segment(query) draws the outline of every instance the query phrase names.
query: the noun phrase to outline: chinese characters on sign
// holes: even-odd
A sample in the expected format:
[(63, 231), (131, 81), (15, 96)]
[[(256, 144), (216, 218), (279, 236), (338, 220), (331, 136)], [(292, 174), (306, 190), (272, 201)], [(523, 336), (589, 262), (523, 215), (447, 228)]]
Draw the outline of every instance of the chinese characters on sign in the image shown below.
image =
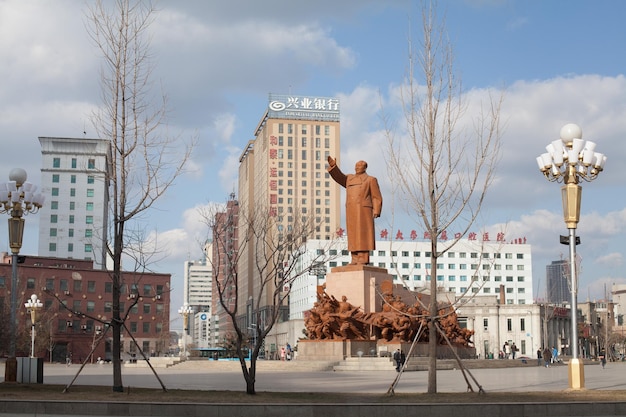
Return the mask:
[[(502, 243), (506, 243), (504, 232), (498, 232), (496, 238), (496, 242)], [(386, 228), (380, 231), (380, 239), (389, 239), (389, 232)], [(470, 232), (468, 235), (468, 240), (473, 241), (477, 241), (479, 236), (476, 232)], [(526, 244), (527, 239), (525, 238), (517, 238), (510, 241), (510, 243), (521, 244)], [(398, 229), (395, 235), (395, 240), (404, 240), (404, 233)], [(438, 240), (444, 241), (448, 240), (448, 236), (447, 231), (443, 230)], [(482, 234), (481, 241), (486, 242), (491, 241), (488, 231)], [(411, 230), (409, 235), (411, 240), (417, 240), (418, 234), (416, 230)], [(424, 232), (423, 237), (424, 241), (430, 239), (430, 235), (428, 232)], [(461, 238), (461, 233), (455, 233), (453, 238), (457, 239)]]
[(268, 108), (268, 116), (272, 118), (279, 118), (309, 120), (328, 121), (339, 121), (339, 99), (335, 98), (281, 95), (270, 94), (270, 100)]

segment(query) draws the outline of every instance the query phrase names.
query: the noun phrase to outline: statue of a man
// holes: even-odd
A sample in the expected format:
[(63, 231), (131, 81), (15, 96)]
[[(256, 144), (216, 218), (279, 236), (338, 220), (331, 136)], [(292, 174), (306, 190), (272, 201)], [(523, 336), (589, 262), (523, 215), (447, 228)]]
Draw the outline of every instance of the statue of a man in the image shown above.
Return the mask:
[(345, 175), (336, 164), (336, 160), (329, 155), (328, 160), (328, 172), (335, 181), (346, 189), (346, 223), (348, 243), (348, 249), (351, 253), (352, 258), (351, 265), (364, 264), (369, 264), (369, 252), (375, 249), (375, 238), (374, 219), (380, 216), (382, 208), (382, 197), (376, 177), (369, 176), (366, 172), (367, 166), (366, 161), (358, 161), (355, 166), (355, 174)]

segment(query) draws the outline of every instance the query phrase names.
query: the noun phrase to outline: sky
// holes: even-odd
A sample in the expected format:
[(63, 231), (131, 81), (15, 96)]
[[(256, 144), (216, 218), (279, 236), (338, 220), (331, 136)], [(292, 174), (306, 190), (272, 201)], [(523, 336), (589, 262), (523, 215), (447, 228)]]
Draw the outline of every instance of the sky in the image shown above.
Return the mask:
[[(416, 0), (319, 0), (312, 2), (287, 0), (173, 1), (154, 1), (158, 10), (150, 30), (154, 66), (153, 79), (167, 94), (169, 106), (167, 129), (186, 138), (197, 137), (198, 143), (184, 173), (142, 221), (168, 255), (152, 267), (158, 272), (172, 273), (172, 313), (182, 304), (183, 261), (202, 258), (200, 243), (207, 237), (198, 209), (212, 203), (224, 203), (237, 186), (238, 159), (264, 113), (270, 93), (340, 98), (341, 104), (341, 162), (347, 167), (362, 159), (369, 162), (368, 172), (380, 180), (383, 195), (391, 195), (392, 182), (382, 153), (387, 145), (381, 121), (381, 102), (401, 124), (402, 115), (393, 113), (397, 89), (403, 83), (408, 63), (409, 38), (417, 45), (421, 38), (421, 3)], [(568, 256), (568, 247), (559, 244), (559, 235), (568, 235), (563, 219), (559, 184), (548, 182), (539, 171), (535, 160), (568, 122), (580, 125), (585, 139), (597, 142), (596, 150), (608, 156), (605, 169), (593, 182), (583, 184), (581, 217), (577, 232), (583, 242), (577, 249), (581, 262), (579, 301), (602, 299), (613, 283), (626, 283), (624, 270), (626, 218), (626, 147), (623, 142), (626, 131), (626, 30), (623, 25), (626, 3), (620, 0), (587, 1), (583, 0), (439, 0), (436, 15), (444, 24), (454, 50), (455, 68), (462, 82), (471, 114), (491, 96), (504, 92), (502, 154), (495, 178), (473, 232), (506, 230), (506, 239), (525, 238), (532, 246), (535, 297), (545, 294), (545, 265)], [(32, 183), (40, 184), (41, 153), (38, 137), (95, 137), (89, 115), (101, 105), (99, 85), (100, 54), (87, 37), (85, 13), (92, 0), (0, 0), (0, 180), (14, 167), (25, 168)], [(22, 254), (37, 254), (38, 214), (27, 216)], [(376, 227), (409, 230), (416, 228), (407, 217), (399, 224), (385, 207)], [(9, 251), (6, 226), (0, 229), (0, 251)]]

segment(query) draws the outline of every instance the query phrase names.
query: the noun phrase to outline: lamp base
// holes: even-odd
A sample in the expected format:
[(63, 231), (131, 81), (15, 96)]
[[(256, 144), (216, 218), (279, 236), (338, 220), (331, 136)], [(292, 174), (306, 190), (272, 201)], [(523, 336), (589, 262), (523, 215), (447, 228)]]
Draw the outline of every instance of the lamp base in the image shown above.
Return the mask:
[(569, 378), (569, 390), (580, 390), (584, 389), (584, 368), (583, 361), (578, 358), (572, 358), (569, 362), (568, 368)]
[(17, 382), (17, 360), (14, 356), (13, 358), (7, 358), (5, 365), (5, 373), (4, 382)]

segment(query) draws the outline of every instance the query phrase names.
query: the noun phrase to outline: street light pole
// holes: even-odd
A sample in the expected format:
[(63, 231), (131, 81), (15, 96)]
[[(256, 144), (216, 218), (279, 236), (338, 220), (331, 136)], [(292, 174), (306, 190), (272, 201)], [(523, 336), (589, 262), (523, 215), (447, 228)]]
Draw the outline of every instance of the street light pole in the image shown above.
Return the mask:
[(32, 294), (30, 299), (25, 303), (25, 307), (27, 308), (31, 315), (31, 358), (35, 358), (35, 333), (36, 315), (36, 311), (44, 306), (38, 298), (36, 294)]
[(5, 367), (5, 382), (17, 382), (17, 364), (16, 353), (17, 313), (18, 271), (17, 266), (23, 237), (24, 225), (23, 215), (36, 212), (43, 206), (44, 198), (42, 194), (35, 194), (37, 187), (31, 183), (27, 182), (27, 172), (20, 168), (15, 168), (9, 172), (9, 182), (0, 183), (0, 212), (7, 213), (11, 216), (8, 220), (9, 244), (12, 254), (12, 266), (10, 310), (10, 337), (9, 352)]
[(607, 158), (604, 154), (595, 152), (595, 142), (582, 140), (582, 130), (577, 124), (567, 124), (560, 129), (560, 140), (553, 141), (546, 148), (547, 152), (536, 158), (540, 170), (549, 181), (565, 183), (561, 188), (564, 219), (569, 232), (569, 247), (571, 290), (571, 337), (570, 348), (572, 357), (569, 363), (569, 389), (584, 389), (584, 371), (583, 362), (578, 357), (577, 300), (578, 284), (576, 262), (576, 230), (580, 215), (582, 188), (579, 184), (581, 179), (589, 182), (595, 179), (603, 169)]

